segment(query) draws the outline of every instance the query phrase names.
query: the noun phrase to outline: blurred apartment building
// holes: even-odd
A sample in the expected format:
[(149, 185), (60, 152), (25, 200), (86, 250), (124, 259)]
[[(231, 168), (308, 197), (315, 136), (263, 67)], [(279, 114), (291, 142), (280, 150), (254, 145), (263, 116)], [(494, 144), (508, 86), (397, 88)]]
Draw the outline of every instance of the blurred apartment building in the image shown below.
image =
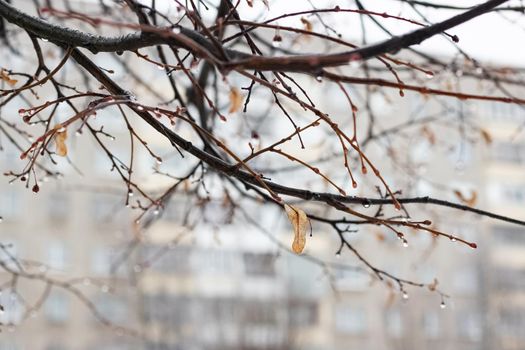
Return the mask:
[[(46, 272), (53, 276), (82, 276), (80, 287), (93, 299), (98, 310), (117, 324), (132, 324), (145, 331), (146, 341), (119, 335), (96, 321), (90, 311), (72, 295), (60, 290), (53, 290), (41, 309), (18, 327), (9, 326), (20, 322), (25, 310), (22, 298), (34, 301), (43, 291), (44, 285), (20, 284), (20, 296), (11, 296), (6, 275), (2, 273), (2, 299), (7, 311), (0, 316), (4, 325), (0, 340), (0, 349), (159, 349), (341, 349), (351, 347), (366, 349), (522, 349), (524, 342), (522, 328), (525, 317), (523, 275), (524, 268), (522, 231), (520, 227), (465, 216), (447, 220), (450, 229), (479, 243), (478, 252), (441, 240), (428, 259), (419, 262), (420, 252), (431, 243), (427, 236), (414, 236), (409, 240), (414, 252), (405, 255), (398, 241), (385, 232), (380, 255), (376, 253), (377, 243), (375, 229), (363, 229), (354, 239), (353, 243), (377, 265), (397, 274), (428, 283), (438, 276), (443, 290), (451, 295), (442, 311), (439, 296), (424, 289), (408, 288), (410, 299), (404, 302), (398, 292), (390, 301), (389, 290), (383, 284), (373, 283), (369, 275), (349, 270), (333, 269), (329, 272), (305, 259), (283, 252), (273, 242), (250, 226), (240, 225), (223, 228), (215, 235), (213, 226), (205, 227), (174, 244), (169, 244), (185, 228), (180, 226), (180, 199), (175, 198), (159, 221), (150, 228), (137, 256), (112, 273), (110, 269), (133, 233), (130, 215), (124, 212), (122, 190), (110, 195), (108, 188), (119, 188), (119, 180), (106, 178), (109, 165), (85, 147), (72, 147), (75, 158), (94, 165), (94, 174), (104, 186), (82, 187), (78, 178), (43, 184), (41, 193), (35, 195), (20, 184), (1, 183), (2, 242), (13, 255), (46, 263)], [(515, 123), (506, 125), (503, 119), (519, 119), (519, 110), (509, 110), (506, 115), (492, 114), (487, 117), (494, 138), (492, 146), (468, 156), (470, 161), (457, 186), (469, 185), (478, 188), (482, 207), (512, 216), (523, 217), (521, 209), (525, 202), (522, 180), (524, 150), (519, 142), (509, 144), (507, 134)], [(328, 229), (314, 234), (312, 255), (356, 265), (347, 252), (340, 260), (334, 257), (338, 242)], [(270, 211), (259, 221), (275, 223), (272, 233), (287, 246), (290, 235), (288, 224), (282, 213)], [(3, 152), (2, 171), (20, 165), (14, 150)], [(150, 266), (137, 268), (136, 261), (145, 261), (167, 248)], [(391, 265), (400, 259), (418, 266)], [(434, 163), (438, 165), (448, 160), (436, 158)], [(450, 181), (458, 181), (458, 177), (448, 173)]]

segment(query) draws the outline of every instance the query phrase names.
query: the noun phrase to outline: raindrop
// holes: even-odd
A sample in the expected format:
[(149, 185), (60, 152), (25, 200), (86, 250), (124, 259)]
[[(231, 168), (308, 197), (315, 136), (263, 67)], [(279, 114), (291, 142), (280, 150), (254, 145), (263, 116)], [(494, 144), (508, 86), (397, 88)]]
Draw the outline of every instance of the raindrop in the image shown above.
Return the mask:
[(172, 28), (172, 32), (175, 34), (180, 34), (181, 30), (179, 26), (176, 26)]
[(426, 75), (427, 78), (430, 79), (434, 78), (434, 73), (432, 72), (427, 72)]
[(408, 243), (406, 239), (404, 240), (403, 241), (403, 247), (407, 248), (408, 247)]
[(322, 82), (322, 75), (317, 75), (316, 78), (315, 78), (317, 82)]
[(144, 107), (140, 105), (138, 105), (137, 108), (137, 110), (142, 111), (144, 111)]
[(458, 240), (454, 237), (452, 237), (449, 239), (453, 242), (456, 242)]
[(163, 161), (162, 160), (159, 156), (157, 159), (156, 157), (156, 164), (161, 165)]
[(129, 189), (128, 192), (128, 197), (132, 197), (134, 194), (133, 190)]
[(42, 41), (46, 42), (50, 41), (49, 40), (45, 38), (41, 38)]
[(160, 212), (159, 209), (155, 209), (153, 212), (153, 213), (155, 216), (159, 215)]
[(162, 65), (158, 65), (157, 68), (157, 69), (162, 71), (163, 70), (166, 68)]
[(443, 300), (440, 304), (440, 308), (443, 309), (447, 308), (446, 307), (446, 305), (444, 301)]
[(370, 208), (371, 204), (371, 201), (368, 199), (367, 199), (363, 201), (362, 206), (365, 208)]
[(335, 254), (336, 258), (340, 258), (341, 257), (341, 253), (339, 252), (338, 252)]
[(402, 297), (404, 300), (408, 300), (409, 297), (407, 292), (405, 291), (403, 291)]
[(272, 46), (275, 48), (279, 48), (281, 46), (282, 42), (282, 37), (278, 34), (276, 34), (273, 38), (272, 42)]

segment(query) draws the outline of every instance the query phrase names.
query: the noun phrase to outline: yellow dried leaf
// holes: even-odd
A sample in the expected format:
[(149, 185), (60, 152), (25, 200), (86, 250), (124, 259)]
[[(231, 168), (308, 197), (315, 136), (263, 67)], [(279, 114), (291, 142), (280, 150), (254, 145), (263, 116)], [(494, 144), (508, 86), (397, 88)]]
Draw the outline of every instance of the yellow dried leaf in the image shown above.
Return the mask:
[(230, 105), (229, 113), (234, 113), (236, 112), (241, 108), (243, 100), (243, 97), (239, 90), (235, 87), (231, 87), (229, 95)]
[(292, 249), (294, 253), (299, 254), (303, 252), (306, 242), (306, 233), (308, 226), (308, 219), (306, 213), (302, 210), (296, 207), (285, 204), (284, 207), (289, 219), (293, 226), (294, 232), (294, 237), (292, 245)]
[(430, 291), (435, 291), (437, 287), (438, 283), (438, 281), (435, 277), (433, 281), (433, 282), (429, 284), (427, 285), (429, 286), (427, 286)]
[(375, 231), (375, 235), (378, 241), (385, 241), (385, 235), (381, 232), (377, 231), (376, 233)]
[(65, 129), (64, 131), (60, 131), (56, 133), (55, 140), (56, 150), (56, 154), (59, 156), (65, 157), (67, 154), (67, 147), (65, 142), (67, 138), (67, 132)]
[(483, 129), (480, 130), (481, 134), (481, 135), (484, 141), (487, 145), (492, 143), (492, 136), (487, 130)]
[(305, 30), (310, 31), (312, 31), (313, 27), (312, 23), (307, 19), (305, 17), (301, 17), (301, 19), (300, 19), (303, 24), (305, 28)]
[(19, 81), (15, 79), (12, 79), (7, 71), (3, 69), (1, 69), (0, 74), (0, 80), (2, 80), (12, 87)]
[(475, 205), (477, 200), (477, 192), (473, 190), (471, 195), (470, 198), (465, 197), (462, 192), (458, 190), (454, 190), (454, 193), (457, 198), (463, 203), (471, 207)]

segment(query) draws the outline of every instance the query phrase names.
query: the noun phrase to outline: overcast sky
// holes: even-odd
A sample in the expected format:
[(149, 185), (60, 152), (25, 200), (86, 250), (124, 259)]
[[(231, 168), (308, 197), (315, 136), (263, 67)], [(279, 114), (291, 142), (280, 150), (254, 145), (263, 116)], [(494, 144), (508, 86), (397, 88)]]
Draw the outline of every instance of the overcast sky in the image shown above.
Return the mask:
[[(487, 63), (525, 67), (525, 15), (519, 15), (515, 13), (504, 12), (505, 19), (501, 14), (489, 13), (474, 19), (449, 31), (449, 33), (457, 35), (460, 39), (459, 46), (472, 56)], [(343, 8), (356, 9), (355, 3), (351, 0), (268, 0), (270, 9), (266, 11), (263, 0), (253, 0), (254, 8), (249, 7), (246, 0), (241, 0), (239, 8), (242, 17), (246, 19), (266, 19), (275, 17), (283, 14), (312, 8), (312, 4), (317, 8), (333, 8), (336, 4)], [(343, 34), (346, 39), (353, 41), (360, 36), (360, 27), (358, 15), (346, 13), (336, 13), (322, 16)], [(403, 5), (399, 0), (361, 0), (368, 9), (382, 13), (386, 12), (393, 15), (402, 14), (405, 18), (421, 21), (421, 18), (407, 5)], [(430, 52), (445, 55), (452, 55), (457, 52), (450, 40), (442, 36), (436, 36), (423, 43), (420, 47)], [(418, 28), (418, 26), (393, 19), (378, 18), (384, 25), (398, 36)], [(438, 10), (420, 7), (421, 12), (433, 23), (440, 21), (460, 13), (462, 11)], [(460, 6), (472, 6), (486, 2), (481, 0), (426, 0), (430, 2)], [(366, 32), (371, 42), (380, 41), (388, 37), (370, 22)], [(282, 20), (277, 24), (299, 27), (303, 27), (299, 16), (292, 19)], [(518, 6), (523, 5), (521, 0), (509, 0), (506, 6)], [(157, 2), (159, 4), (174, 7), (175, 1)], [(312, 18), (316, 30), (321, 30), (317, 21)], [(214, 13), (208, 12), (210, 20), (216, 17)], [(152, 0), (141, 0), (146, 4)]]
[[(518, 15), (514, 13), (505, 12), (506, 19), (499, 14), (490, 13), (474, 19), (449, 31), (460, 38), (460, 47), (473, 56), (488, 63), (507, 64), (525, 66), (525, 15)], [(397, 15), (401, 13), (409, 19), (420, 20), (419, 16), (407, 6), (403, 6), (398, 0), (363, 0), (364, 4), (371, 10)], [(269, 18), (287, 12), (291, 12), (311, 8), (310, 2), (306, 0), (296, 1), (280, 1), (270, 1), (270, 13), (264, 17)], [(337, 28), (349, 39), (356, 36), (350, 31), (359, 28), (358, 16), (346, 13), (325, 16), (334, 20)], [(446, 55), (452, 55), (456, 52), (450, 40), (439, 35), (424, 42), (421, 47), (429, 51)], [(395, 33), (399, 35), (414, 30), (417, 26), (392, 19), (378, 18), (382, 23)], [(459, 11), (437, 10), (421, 8), (421, 12), (432, 22), (443, 20), (461, 12)], [(338, 3), (340, 7), (351, 8), (356, 8), (353, 1), (314, 0), (310, 1), (318, 8), (329, 8)], [(433, 2), (438, 3), (465, 6), (480, 4), (484, 1), (461, 0), (463, 1), (440, 0)], [(379, 41), (386, 38), (384, 33), (370, 25), (368, 31), (370, 39)], [(292, 20), (279, 22), (283, 24), (301, 26), (300, 16)], [(259, 12), (245, 5), (242, 10), (245, 15), (248, 15)], [(253, 0), (257, 8), (263, 7), (262, 0)], [(507, 5), (520, 5), (521, 1), (511, 0)], [(510, 22), (517, 19), (516, 23)]]

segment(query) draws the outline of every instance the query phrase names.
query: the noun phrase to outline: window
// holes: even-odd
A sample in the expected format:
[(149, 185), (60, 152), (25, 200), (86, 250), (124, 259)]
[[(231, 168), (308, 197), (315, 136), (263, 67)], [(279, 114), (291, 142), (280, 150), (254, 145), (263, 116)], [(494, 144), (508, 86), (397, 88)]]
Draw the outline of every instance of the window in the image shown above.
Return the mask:
[(113, 323), (118, 324), (125, 322), (128, 316), (128, 311), (127, 306), (123, 298), (107, 294), (101, 294), (96, 297), (95, 302), (97, 309), (103, 317), (107, 319)]
[(63, 222), (67, 220), (70, 215), (70, 202), (69, 198), (65, 193), (53, 192), (48, 199), (48, 217), (52, 223), (58, 223), (63, 224)]
[[(148, 322), (156, 321), (161, 324), (169, 325), (169, 327), (180, 326), (191, 322), (194, 318), (194, 314), (192, 311), (197, 304), (195, 299), (190, 299), (186, 297), (176, 296), (169, 295), (165, 293), (158, 293), (160, 294), (146, 296), (145, 301), (145, 317)], [(206, 315), (206, 308), (199, 308), (195, 314), (196, 315)], [(165, 306), (169, 304), (169, 308)]]
[(480, 101), (477, 103), (479, 111), (485, 111), (483, 116), (485, 120), (494, 122), (517, 123), (521, 122), (524, 114), (524, 110), (521, 106), (513, 104), (508, 103), (486, 102)]
[(292, 301), (289, 305), (289, 323), (291, 327), (304, 327), (311, 326), (315, 325), (318, 321), (318, 303), (311, 301)]
[(499, 314), (500, 318), (499, 327), (500, 331), (506, 335), (524, 338), (525, 334), (522, 329), (525, 329), (525, 309), (517, 307), (512, 308), (507, 307), (500, 309)]
[(522, 291), (525, 287), (525, 269), (519, 269), (499, 268), (494, 271), (494, 282), (497, 289), (504, 291)]
[(241, 318), (244, 323), (255, 324), (274, 324), (278, 323), (279, 317), (279, 310), (282, 310), (283, 306), (279, 304), (270, 302), (265, 302), (254, 300), (245, 300), (242, 304), (242, 316)]
[(481, 340), (482, 336), (482, 327), (480, 318), (478, 314), (473, 312), (465, 311), (458, 314), (458, 330), (459, 336), (463, 338), (468, 340), (477, 341)]
[(44, 314), (47, 320), (52, 323), (57, 324), (62, 324), (68, 321), (69, 315), (69, 307), (68, 296), (63, 291), (53, 290), (48, 297), (45, 302), (44, 307)]
[(244, 253), (243, 256), (244, 265), (245, 273), (250, 276), (275, 276), (275, 262), (276, 256), (272, 254), (267, 253), (263, 254), (249, 253)]
[(488, 187), (488, 194), (491, 200), (498, 201), (499, 203), (503, 203), (507, 205), (521, 204), (525, 204), (525, 186), (522, 184), (516, 184), (497, 182), (492, 182)]
[(338, 332), (347, 334), (358, 335), (364, 333), (367, 329), (366, 319), (365, 314), (362, 308), (356, 307), (336, 305), (335, 314), (335, 327)]
[(508, 142), (499, 142), (492, 145), (489, 150), (491, 160), (519, 164), (525, 164), (525, 145)]
[(510, 202), (517, 203), (525, 203), (525, 188), (522, 186), (502, 185), (501, 187), (501, 191), (502, 199), (503, 199)]
[(497, 225), (492, 228), (493, 237), (497, 243), (520, 244), (525, 245), (525, 231), (523, 228), (515, 226)]

